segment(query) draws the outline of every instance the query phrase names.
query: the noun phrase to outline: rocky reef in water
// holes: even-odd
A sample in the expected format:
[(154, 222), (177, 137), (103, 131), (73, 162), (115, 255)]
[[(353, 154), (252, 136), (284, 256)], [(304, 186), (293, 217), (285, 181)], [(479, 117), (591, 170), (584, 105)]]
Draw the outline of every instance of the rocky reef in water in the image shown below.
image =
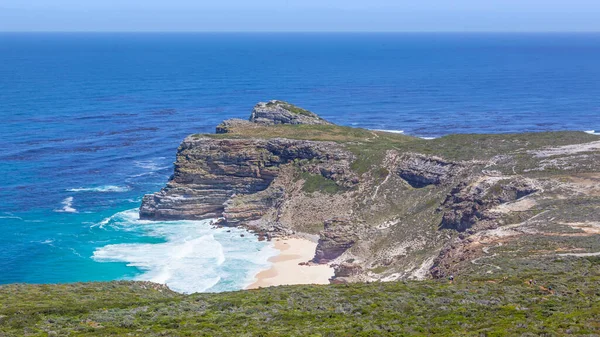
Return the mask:
[(178, 149), (173, 176), (163, 190), (144, 197), (140, 212), (142, 219), (163, 220), (222, 218), (224, 225), (246, 227), (263, 236), (272, 237), (303, 233), (320, 235), (319, 244), (315, 253), (314, 263), (331, 263), (336, 269), (335, 282), (437, 278), (460, 274), (481, 275), (512, 273), (528, 268), (553, 268), (547, 262), (561, 256), (584, 256), (600, 252), (600, 145), (599, 136), (578, 132), (567, 132), (491, 135), (454, 135), (428, 140), (397, 134), (334, 125), (311, 112), (281, 100), (256, 105), (248, 120), (234, 119), (222, 122), (213, 134), (187, 136)]

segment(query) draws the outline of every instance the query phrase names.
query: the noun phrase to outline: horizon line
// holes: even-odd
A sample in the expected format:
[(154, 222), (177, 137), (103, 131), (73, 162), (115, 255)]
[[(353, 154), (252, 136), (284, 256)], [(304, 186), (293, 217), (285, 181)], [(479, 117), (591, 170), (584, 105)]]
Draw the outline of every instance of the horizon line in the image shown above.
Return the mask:
[(298, 30), (284, 31), (221, 31), (217, 30), (213, 31), (208, 30), (188, 31), (179, 31), (175, 30), (171, 31), (147, 31), (143, 30), (137, 31), (120, 31), (84, 30), (62, 31), (62, 30), (34, 31), (0, 30), (0, 34), (12, 33), (19, 34), (34, 34), (45, 33), (68, 34), (83, 34), (87, 33), (100, 34), (104, 33), (125, 34), (293, 34), (385, 34), (599, 34), (600, 30), (596, 31), (558, 30), (554, 31), (550, 30), (546, 31), (529, 30), (521, 31), (471, 31), (463, 30), (441, 31), (379, 31), (375, 30), (371, 31), (302, 31)]

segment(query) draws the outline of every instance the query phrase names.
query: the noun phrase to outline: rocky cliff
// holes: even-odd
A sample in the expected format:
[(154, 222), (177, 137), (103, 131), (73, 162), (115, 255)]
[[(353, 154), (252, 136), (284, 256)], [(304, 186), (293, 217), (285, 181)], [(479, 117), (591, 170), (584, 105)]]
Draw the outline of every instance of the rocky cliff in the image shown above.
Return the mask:
[(266, 237), (299, 233), (319, 234), (320, 238), (314, 259), (315, 263), (331, 263), (336, 269), (336, 281), (419, 279), (449, 275), (503, 273), (530, 265), (546, 264), (548, 259), (565, 254), (594, 254), (600, 251), (600, 218), (598, 210), (600, 203), (600, 149), (597, 136), (576, 132), (543, 133), (514, 135), (456, 135), (427, 140), (396, 134), (337, 126), (304, 109), (282, 101), (257, 104), (248, 120), (235, 119), (222, 122), (214, 135), (192, 135), (186, 138), (178, 149), (174, 175), (163, 190), (144, 197), (140, 212), (144, 220), (222, 218), (225, 225), (247, 227)]

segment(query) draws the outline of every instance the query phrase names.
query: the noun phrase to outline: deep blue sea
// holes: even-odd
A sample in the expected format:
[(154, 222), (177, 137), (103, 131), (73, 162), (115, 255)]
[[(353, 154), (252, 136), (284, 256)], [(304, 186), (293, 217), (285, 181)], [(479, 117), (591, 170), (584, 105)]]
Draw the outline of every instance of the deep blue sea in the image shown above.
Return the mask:
[(45, 283), (126, 279), (161, 281), (182, 292), (236, 290), (250, 283), (257, 271), (270, 265), (266, 260), (276, 252), (270, 244), (259, 242), (239, 229), (231, 231), (211, 229), (207, 221), (149, 222), (136, 219), (142, 195), (159, 190), (170, 176), (177, 146), (187, 134), (211, 131), (224, 118), (247, 117), (256, 102), (274, 99), (286, 100), (314, 111), (337, 124), (376, 129), (403, 130), (412, 136), (433, 137), (451, 133), (496, 133), (553, 130), (600, 130), (600, 34), (5, 34), (0, 34), (0, 284), (19, 282)]

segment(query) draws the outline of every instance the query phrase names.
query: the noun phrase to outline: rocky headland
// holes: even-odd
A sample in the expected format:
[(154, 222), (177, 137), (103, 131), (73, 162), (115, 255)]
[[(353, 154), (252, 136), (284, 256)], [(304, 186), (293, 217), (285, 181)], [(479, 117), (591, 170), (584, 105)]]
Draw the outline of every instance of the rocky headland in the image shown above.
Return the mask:
[(178, 148), (173, 177), (161, 191), (144, 197), (140, 212), (141, 219), (166, 220), (221, 218), (221, 225), (247, 227), (263, 238), (308, 234), (320, 236), (312, 263), (333, 265), (336, 273), (332, 281), (337, 282), (439, 278), (460, 274), (478, 275), (509, 274), (530, 270), (559, 268), (551, 262), (558, 257), (570, 257), (575, 264), (578, 256), (600, 255), (600, 140), (597, 136), (579, 132), (561, 132), (489, 135), (452, 135), (430, 140), (392, 133), (337, 126), (306, 110), (282, 101), (257, 104), (248, 120), (234, 119), (225, 121), (216, 127), (216, 134), (189, 135)]

